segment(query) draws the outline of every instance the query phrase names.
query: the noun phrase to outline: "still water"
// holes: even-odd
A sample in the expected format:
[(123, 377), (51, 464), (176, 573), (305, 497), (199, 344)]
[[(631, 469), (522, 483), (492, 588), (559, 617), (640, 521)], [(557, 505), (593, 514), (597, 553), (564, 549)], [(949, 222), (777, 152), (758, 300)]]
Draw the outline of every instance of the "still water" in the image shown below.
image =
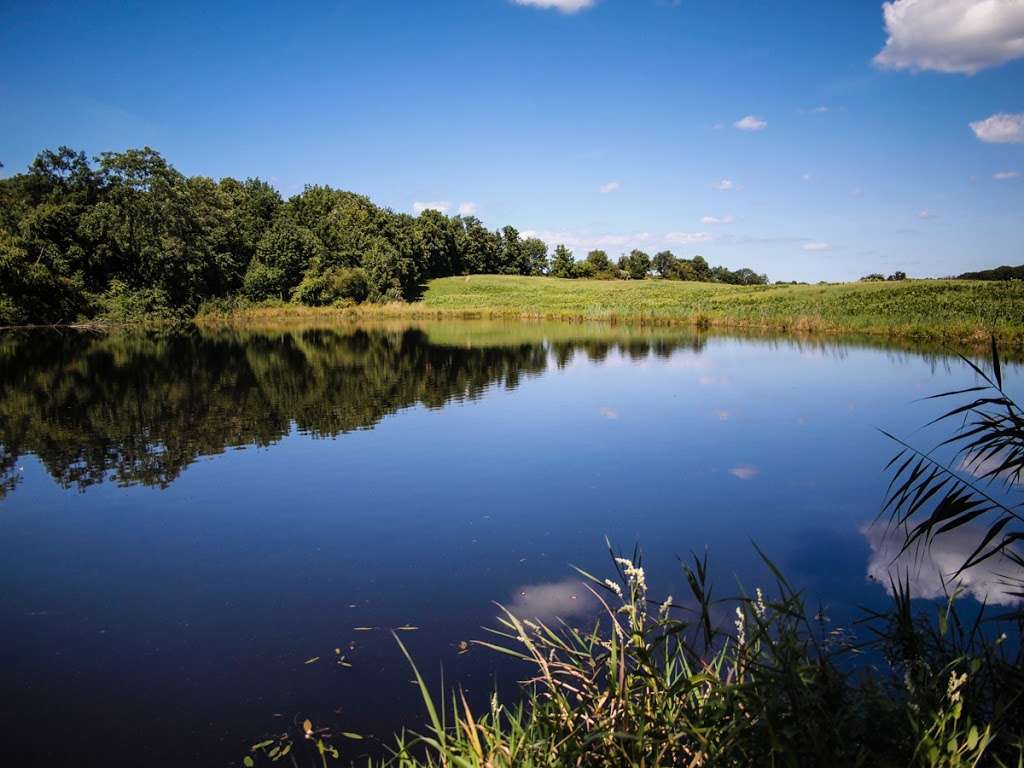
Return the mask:
[[(250, 744), (297, 717), (372, 736), (345, 746), (354, 758), (397, 727), (422, 723), (422, 706), (389, 629), (413, 626), (401, 635), (433, 685), (461, 683), (477, 701), (515, 676), (487, 651), (459, 648), (494, 624), (495, 600), (531, 616), (585, 620), (594, 608), (569, 566), (610, 576), (605, 536), (623, 550), (641, 545), (654, 596), (686, 591), (677, 558), (709, 551), (718, 595), (771, 584), (752, 543), (764, 550), (834, 626), (851, 627), (860, 607), (885, 604), (885, 579), (897, 550), (873, 527), (887, 481), (881, 469), (894, 450), (878, 426), (930, 447), (938, 435), (915, 431), (942, 407), (918, 398), (975, 382), (956, 356), (932, 350), (894, 349), (857, 342), (726, 337), (589, 326), (463, 322), (278, 331), (113, 335), (44, 331), (0, 334), (0, 714), (6, 752), (26, 755), (25, 765), (237, 765)], [(942, 591), (941, 575), (971, 542), (953, 539), (910, 566), (917, 594), (936, 598)], [(1000, 601), (995, 575), (981, 571), (966, 585), (974, 597)], [(1009, 365), (1008, 392), (1020, 395), (1021, 368)], [(352, 666), (336, 665), (335, 647)]]

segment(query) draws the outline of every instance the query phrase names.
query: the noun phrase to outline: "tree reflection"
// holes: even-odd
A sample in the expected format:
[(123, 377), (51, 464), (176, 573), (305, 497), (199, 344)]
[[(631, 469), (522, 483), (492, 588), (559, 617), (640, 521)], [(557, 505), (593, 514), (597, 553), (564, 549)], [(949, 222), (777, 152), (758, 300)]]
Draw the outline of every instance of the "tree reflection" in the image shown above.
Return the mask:
[[(601, 360), (615, 347), (633, 357), (651, 353), (653, 341), (545, 341), (543, 335), (490, 344), (432, 343), (426, 331), (418, 327), (342, 328), (260, 332), (212, 332), (111, 334), (36, 331), (0, 335), (0, 497), (14, 489), (20, 477), (19, 457), (33, 453), (61, 486), (83, 489), (108, 479), (123, 485), (169, 486), (197, 457), (221, 453), (229, 447), (270, 446), (295, 428), (314, 437), (334, 437), (358, 429), (371, 429), (385, 416), (415, 404), (437, 409), (454, 400), (473, 400), (491, 386), (517, 387), (524, 378), (543, 372), (549, 364), (565, 365), (579, 348), (590, 360)], [(704, 343), (690, 336), (674, 342), (659, 341), (658, 355), (669, 345), (699, 351)]]

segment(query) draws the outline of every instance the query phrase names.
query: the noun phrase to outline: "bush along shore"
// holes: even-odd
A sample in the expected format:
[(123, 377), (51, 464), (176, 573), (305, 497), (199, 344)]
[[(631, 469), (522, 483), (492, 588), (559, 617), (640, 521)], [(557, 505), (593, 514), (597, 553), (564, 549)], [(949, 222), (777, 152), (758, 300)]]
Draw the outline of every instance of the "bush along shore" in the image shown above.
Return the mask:
[[(444, 691), (435, 699), (397, 635), (395, 640), (412, 669), (429, 721), (420, 733), (402, 733), (377, 765), (386, 768), (469, 766), (473, 768), (719, 766), (919, 766), (956, 768), (1024, 765), (1024, 659), (1021, 646), (1024, 557), (1016, 546), (1024, 537), (1024, 517), (1012, 498), (1024, 476), (1024, 412), (1004, 391), (1000, 358), (993, 342), (989, 369), (965, 360), (978, 376), (977, 386), (936, 396), (955, 400), (940, 422), (960, 425), (944, 443), (954, 454), (948, 463), (891, 435), (898, 451), (886, 468), (892, 478), (880, 518), (906, 547), (928, 547), (936, 537), (979, 530), (976, 549), (952, 573), (946, 602), (914, 603), (909, 576), (890, 580), (891, 608), (865, 614), (857, 628), (866, 641), (808, 611), (801, 594), (758, 549), (774, 583), (724, 600), (715, 598), (705, 555), (683, 566), (689, 594), (681, 598), (651, 596), (639, 551), (625, 558), (609, 547), (615, 571), (607, 580), (579, 570), (599, 609), (589, 629), (558, 621), (546, 622), (504, 609), (490, 638), (475, 645), (516, 659), (528, 669), (519, 703), (508, 705), (494, 695), (485, 711), (473, 711), (461, 693)], [(285, 756), (314, 765), (349, 759), (355, 734), (335, 733), (306, 719), (301, 726), (252, 745), (244, 765), (271, 764)], [(1001, 575), (999, 602), (1016, 606), (995, 616), (985, 605), (963, 606), (958, 582), (962, 574), (986, 560)]]

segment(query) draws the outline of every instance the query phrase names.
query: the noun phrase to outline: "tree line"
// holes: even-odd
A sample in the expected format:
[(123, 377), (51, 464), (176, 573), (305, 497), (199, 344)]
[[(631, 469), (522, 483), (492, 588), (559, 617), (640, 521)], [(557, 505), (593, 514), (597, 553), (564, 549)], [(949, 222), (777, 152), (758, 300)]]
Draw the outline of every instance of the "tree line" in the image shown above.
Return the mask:
[(172, 315), (191, 317), (206, 300), (235, 297), (296, 302), (311, 306), (415, 299), (428, 279), (470, 273), (554, 276), (568, 278), (642, 279), (655, 275), (668, 279), (751, 284), (768, 282), (752, 270), (711, 267), (703, 258), (679, 259), (667, 250), (652, 257), (636, 249), (613, 262), (604, 251), (592, 251), (580, 262), (567, 247), (558, 245), (550, 259), (547, 246), (540, 238), (524, 237), (511, 225), (491, 232), (474, 216), (450, 216), (428, 209), (416, 217), (379, 207), (363, 195), (314, 184), (286, 200), (265, 180), (184, 176), (151, 148), (102, 153), (90, 161), (84, 153), (64, 147), (41, 152), (24, 172), (0, 181), (0, 324), (56, 323), (94, 316)]

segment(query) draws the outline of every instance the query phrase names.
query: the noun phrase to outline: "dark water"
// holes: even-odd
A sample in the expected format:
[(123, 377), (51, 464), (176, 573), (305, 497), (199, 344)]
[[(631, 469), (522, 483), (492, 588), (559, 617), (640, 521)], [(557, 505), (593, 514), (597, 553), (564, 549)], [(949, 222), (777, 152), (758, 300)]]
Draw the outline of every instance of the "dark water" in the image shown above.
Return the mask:
[[(709, 550), (719, 595), (771, 584), (750, 543), (756, 542), (836, 625), (849, 626), (859, 607), (885, 604), (884, 578), (895, 551), (871, 524), (887, 483), (881, 469), (893, 449), (875, 426), (910, 436), (939, 406), (913, 402), (924, 395), (974, 382), (954, 356), (840, 343), (710, 337), (680, 332), (645, 333), (602, 327), (451, 323), (282, 332), (111, 336), (41, 332), (0, 334), (0, 711), (5, 749), (28, 765), (238, 765), (249, 744), (297, 716), (380, 737), (422, 719), (422, 706), (388, 628), (416, 626), (402, 636), (433, 684), (459, 682), (478, 700), (511, 673), (485, 651), (458, 652), (460, 641), (481, 637), (500, 601), (535, 616), (581, 618), (593, 609), (568, 565), (609, 575), (604, 536), (625, 549), (641, 544), (654, 594), (685, 592), (676, 557)], [(948, 539), (913, 568), (915, 588), (924, 598), (941, 594), (940, 571), (954, 568), (969, 540)], [(993, 573), (982, 571), (966, 584), (973, 597), (1001, 600)], [(1020, 368), (1007, 369), (1010, 393), (1020, 391)], [(335, 665), (335, 648), (342, 648), (353, 666)], [(929, 446), (935, 435), (923, 432), (913, 438)]]

